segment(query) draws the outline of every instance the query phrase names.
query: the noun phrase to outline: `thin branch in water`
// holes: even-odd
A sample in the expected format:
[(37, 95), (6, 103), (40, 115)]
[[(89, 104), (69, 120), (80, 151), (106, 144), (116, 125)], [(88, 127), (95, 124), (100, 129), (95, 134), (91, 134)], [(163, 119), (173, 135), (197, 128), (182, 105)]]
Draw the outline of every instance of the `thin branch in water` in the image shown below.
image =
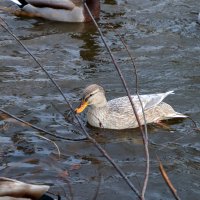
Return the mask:
[[(69, 180), (66, 178), (65, 181), (67, 184), (69, 191), (69, 197), (67, 194), (64, 186), (59, 184), (60, 188), (63, 190), (64, 196), (66, 200), (73, 200), (74, 199), (73, 195), (74, 196), (73, 194), (72, 187)], [(60, 199), (61, 200), (61, 196)]]
[(192, 119), (192, 118), (188, 116), (188, 118), (192, 121), (195, 128), (194, 129), (198, 131), (200, 131), (200, 129), (197, 124), (197, 122)]
[(144, 181), (142, 189), (142, 195), (143, 199), (146, 191), (146, 190), (148, 182), (149, 177), (150, 165), (149, 151), (148, 146), (148, 137), (147, 124), (145, 114), (144, 108), (141, 100), (139, 92), (139, 88), (138, 77), (137, 68), (135, 64), (134, 59), (131, 54), (127, 45), (124, 40), (118, 32), (114, 30), (112, 26), (111, 26), (112, 28), (118, 36), (120, 39), (128, 54), (130, 58), (134, 69), (135, 79), (136, 90), (136, 94), (139, 100), (142, 111), (143, 116), (144, 124), (145, 135), (142, 134), (144, 146), (145, 146), (146, 165), (146, 169)]
[[(121, 80), (126, 92), (130, 102), (133, 109), (134, 114), (136, 118), (139, 128), (143, 138), (143, 143), (144, 143), (147, 163), (146, 168), (146, 173), (143, 187), (141, 196), (140, 197), (141, 199), (145, 199), (145, 197), (144, 197), (148, 181), (149, 171), (149, 156), (148, 145), (147, 128), (146, 129), (146, 133), (144, 133), (141, 122), (140, 121), (138, 114), (137, 114), (135, 106), (131, 97), (130, 91), (128, 90), (126, 82), (118, 65), (114, 58), (114, 57), (111, 51), (104, 38), (104, 36), (102, 32), (94, 18), (91, 13), (86, 3), (86, 2), (82, 1), (84, 2), (84, 5), (98, 31), (103, 42), (108, 52), (115, 67)], [(133, 64), (135, 67), (134, 61)], [(144, 110), (143, 113), (144, 115)], [(140, 102), (141, 104), (141, 101)]]
[(177, 191), (170, 180), (161, 162), (159, 158), (157, 156), (157, 158), (159, 162), (159, 169), (163, 178), (168, 186), (173, 195), (176, 200), (180, 200), (180, 198), (177, 193)]
[(70, 199), (71, 200), (75, 199), (74, 198), (73, 190), (72, 189), (72, 185), (71, 185), (69, 180), (67, 178), (67, 183), (69, 191)]
[(134, 67), (135, 80), (135, 84), (136, 94), (139, 94), (139, 86), (138, 71), (136, 65), (134, 61), (134, 59), (131, 53), (130, 52), (130, 51), (126, 43), (120, 34), (115, 30), (111, 24), (109, 24), (109, 28), (110, 26), (113, 32), (114, 31), (117, 35), (122, 43), (130, 58), (132, 63), (133, 69)]
[(144, 107), (143, 107), (139, 92), (139, 82), (137, 69), (136, 65), (134, 61), (134, 59), (131, 53), (130, 52), (128, 47), (124, 40), (118, 32), (113, 29), (112, 25), (111, 27), (113, 31), (114, 30), (114, 31), (120, 39), (128, 54), (131, 60), (133, 68), (134, 68), (135, 79), (135, 83), (136, 93), (138, 97), (142, 111), (143, 115), (144, 123), (145, 131), (146, 139), (148, 140), (147, 124), (145, 116)]
[[(59, 160), (60, 158), (60, 154), (61, 156), (60, 150), (57, 144), (53, 141), (49, 139), (44, 136), (38, 135), (35, 135), (38, 137), (48, 141), (49, 142), (53, 143), (53, 144), (56, 148), (58, 152)], [(22, 124), (23, 125), (26, 123), (19, 122), (21, 123), (20, 126)], [(26, 124), (27, 126), (29, 123), (29, 126), (30, 126), (30, 123), (27, 122), (28, 124)], [(34, 135), (36, 134), (31, 133), (30, 134)], [(3, 117), (6, 118), (6, 116)], [(1, 111), (1, 110), (0, 109), (0, 111)], [(4, 114), (5, 114), (5, 113), (4, 112)], [(13, 119), (14, 119), (14, 118), (13, 117)], [(15, 118), (15, 120), (16, 120), (16, 119)]]
[[(45, 73), (50, 80), (58, 90), (63, 97), (65, 101), (70, 108), (75, 118), (78, 122), (79, 125), (83, 131), (87, 139), (99, 150), (102, 154), (112, 165), (125, 181), (128, 185), (134, 192), (139, 199), (142, 199), (139, 192), (132, 183), (121, 169), (109, 155), (101, 146), (99, 143), (97, 143), (95, 139), (90, 136), (83, 125), (78, 117), (75, 113), (70, 103), (65, 96), (61, 89), (58, 85), (53, 79), (47, 71), (39, 62), (21, 41), (4, 25), (1, 22), (0, 25), (18, 42), (24, 49), (33, 59), (38, 65)], [(143, 131), (143, 130), (140, 124), (141, 131)], [(48, 132), (46, 131), (45, 131), (46, 133)], [(4, 21), (3, 19), (2, 21)], [(129, 95), (130, 97), (130, 94)]]
[(37, 137), (42, 138), (54, 144), (57, 149), (59, 158), (60, 160), (60, 157), (61, 153), (59, 148), (57, 144), (53, 141), (43, 136), (39, 135), (37, 135)]
[[(56, 106), (56, 104), (55, 106), (52, 102), (51, 104), (52, 106), (63, 118), (64, 120), (65, 118), (65, 122), (66, 120), (67, 122), (66, 117)], [(53, 121), (60, 125), (60, 126), (64, 127), (68, 127), (67, 124), (63, 124), (59, 122), (54, 118)], [(72, 121), (71, 123), (73, 124)], [(71, 112), (71, 111), (70, 110), (70, 112)], [(75, 123), (74, 122), (74, 124), (75, 124)]]
[(149, 140), (149, 141), (151, 145), (159, 146), (162, 148), (160, 148), (155, 152), (158, 152), (166, 148), (168, 148), (169, 144), (173, 144), (175, 142), (185, 137), (183, 136), (180, 137), (176, 139), (162, 144), (158, 144), (154, 142), (151, 140)]
[(86, 138), (76, 139), (69, 138), (54, 134), (48, 131), (34, 125), (21, 119), (14, 115), (0, 108), (0, 112), (7, 114), (7, 115), (16, 120), (34, 129), (45, 133), (46, 134), (47, 134), (56, 138), (65, 140), (70, 141), (81, 141), (86, 140)]
[(93, 196), (92, 200), (96, 200), (98, 196), (101, 184), (102, 177), (100, 172), (99, 177), (97, 188), (95, 192), (94, 197)]
[[(148, 137), (147, 124), (145, 114), (144, 108), (140, 97), (138, 83), (138, 77), (137, 68), (135, 64), (134, 59), (131, 54), (128, 47), (122, 37), (117, 33), (126, 50), (128, 54), (131, 59), (135, 74), (136, 92), (137, 95), (139, 100), (142, 111), (143, 116), (144, 124), (145, 135), (143, 135), (142, 133), (144, 145), (145, 147), (146, 165), (146, 169), (144, 181), (142, 189), (142, 197), (144, 198), (147, 187), (149, 177), (150, 165), (150, 161), (148, 145)], [(144, 137), (145, 136), (145, 139)]]

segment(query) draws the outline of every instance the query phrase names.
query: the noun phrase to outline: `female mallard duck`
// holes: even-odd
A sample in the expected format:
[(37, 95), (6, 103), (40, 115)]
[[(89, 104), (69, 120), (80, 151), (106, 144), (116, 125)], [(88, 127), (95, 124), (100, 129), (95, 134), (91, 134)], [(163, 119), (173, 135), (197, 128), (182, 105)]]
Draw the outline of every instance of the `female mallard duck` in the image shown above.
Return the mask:
[[(83, 98), (81, 104), (75, 111), (77, 113), (81, 113), (87, 106), (91, 106), (90, 107), (87, 114), (87, 119), (90, 125), (97, 127), (111, 129), (120, 129), (135, 128), (139, 126), (137, 122), (131, 105), (129, 101), (128, 97), (122, 97), (111, 100), (107, 102), (105, 95), (104, 89), (100, 86), (95, 84), (93, 84), (85, 88), (83, 92)], [(169, 91), (169, 92), (157, 94), (141, 95), (140, 96), (144, 110), (147, 123), (152, 123), (157, 122), (163, 120), (174, 118), (185, 118), (188, 117), (180, 113), (174, 111), (172, 107), (166, 103), (162, 102), (164, 98), (170, 94), (173, 94), (173, 91)], [(138, 97), (139, 96), (131, 96), (133, 101), (136, 108), (137, 113), (142, 124), (144, 124), (143, 116), (142, 111)]]
[(49, 190), (49, 186), (45, 185), (37, 185), (29, 184), (12, 179), (7, 178), (3, 177), (0, 177), (0, 200), (9, 200), (13, 199), (18, 200), (26, 199), (33, 200), (39, 200), (42, 196), (44, 200), (45, 199), (53, 200), (52, 198), (44, 194)]
[[(10, 0), (15, 3), (21, 8), (22, 14), (27, 16), (34, 17), (39, 17), (51, 20), (66, 22), (86, 22), (91, 21), (91, 19), (86, 9), (83, 4), (83, 0)], [(94, 17), (95, 18), (99, 18), (100, 8), (100, 0), (85, 0), (86, 3), (91, 12)]]

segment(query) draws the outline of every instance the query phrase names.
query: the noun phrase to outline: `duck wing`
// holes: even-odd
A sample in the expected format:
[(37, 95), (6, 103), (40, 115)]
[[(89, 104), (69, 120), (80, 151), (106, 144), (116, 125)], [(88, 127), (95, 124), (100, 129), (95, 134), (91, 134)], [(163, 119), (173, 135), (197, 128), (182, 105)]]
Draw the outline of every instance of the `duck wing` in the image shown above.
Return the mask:
[[(141, 100), (144, 111), (152, 108), (155, 107), (163, 101), (163, 99), (169, 95), (174, 93), (174, 91), (168, 91), (170, 92), (154, 94), (140, 95), (140, 100)], [(113, 112), (120, 113), (127, 113), (132, 114), (132, 107), (129, 100), (127, 96), (123, 97), (122, 97), (111, 100), (108, 103), (109, 107)], [(136, 95), (131, 96), (131, 97), (133, 101), (136, 111), (138, 114), (142, 113), (142, 110), (141, 105), (139, 99), (137, 95)]]
[(57, 9), (61, 9), (72, 10), (76, 5), (70, 0), (26, 0), (28, 3), (36, 7), (45, 7)]
[(154, 107), (161, 103), (163, 100), (164, 99), (170, 94), (174, 94), (174, 91), (169, 91), (165, 93), (152, 94), (148, 95), (142, 95), (140, 96), (143, 106), (144, 110), (146, 110)]

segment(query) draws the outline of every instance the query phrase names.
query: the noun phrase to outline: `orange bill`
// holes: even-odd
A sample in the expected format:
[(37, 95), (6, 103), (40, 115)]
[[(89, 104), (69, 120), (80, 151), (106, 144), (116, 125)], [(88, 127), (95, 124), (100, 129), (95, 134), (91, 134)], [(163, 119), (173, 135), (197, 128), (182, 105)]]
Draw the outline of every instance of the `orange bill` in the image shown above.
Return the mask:
[(88, 102), (84, 100), (80, 103), (82, 104), (77, 108), (75, 110), (76, 114), (83, 112), (86, 107), (88, 106)]

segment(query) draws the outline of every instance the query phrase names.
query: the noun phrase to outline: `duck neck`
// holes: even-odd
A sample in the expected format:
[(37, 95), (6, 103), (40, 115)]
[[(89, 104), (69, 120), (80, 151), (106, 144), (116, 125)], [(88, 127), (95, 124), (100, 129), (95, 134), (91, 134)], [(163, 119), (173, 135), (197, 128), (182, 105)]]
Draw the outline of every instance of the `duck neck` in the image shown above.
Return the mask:
[(90, 106), (94, 109), (95, 108), (99, 108), (97, 109), (102, 108), (106, 108), (107, 106), (107, 101), (105, 97), (104, 95), (103, 98), (102, 96), (100, 101), (95, 103), (96, 104), (94, 104)]
[[(85, 1), (87, 5), (92, 14), (95, 19), (98, 19), (100, 14), (100, 0), (85, 0), (84, 3)], [(85, 20), (86, 22), (91, 21), (91, 18), (86, 8), (84, 8), (84, 12)]]

